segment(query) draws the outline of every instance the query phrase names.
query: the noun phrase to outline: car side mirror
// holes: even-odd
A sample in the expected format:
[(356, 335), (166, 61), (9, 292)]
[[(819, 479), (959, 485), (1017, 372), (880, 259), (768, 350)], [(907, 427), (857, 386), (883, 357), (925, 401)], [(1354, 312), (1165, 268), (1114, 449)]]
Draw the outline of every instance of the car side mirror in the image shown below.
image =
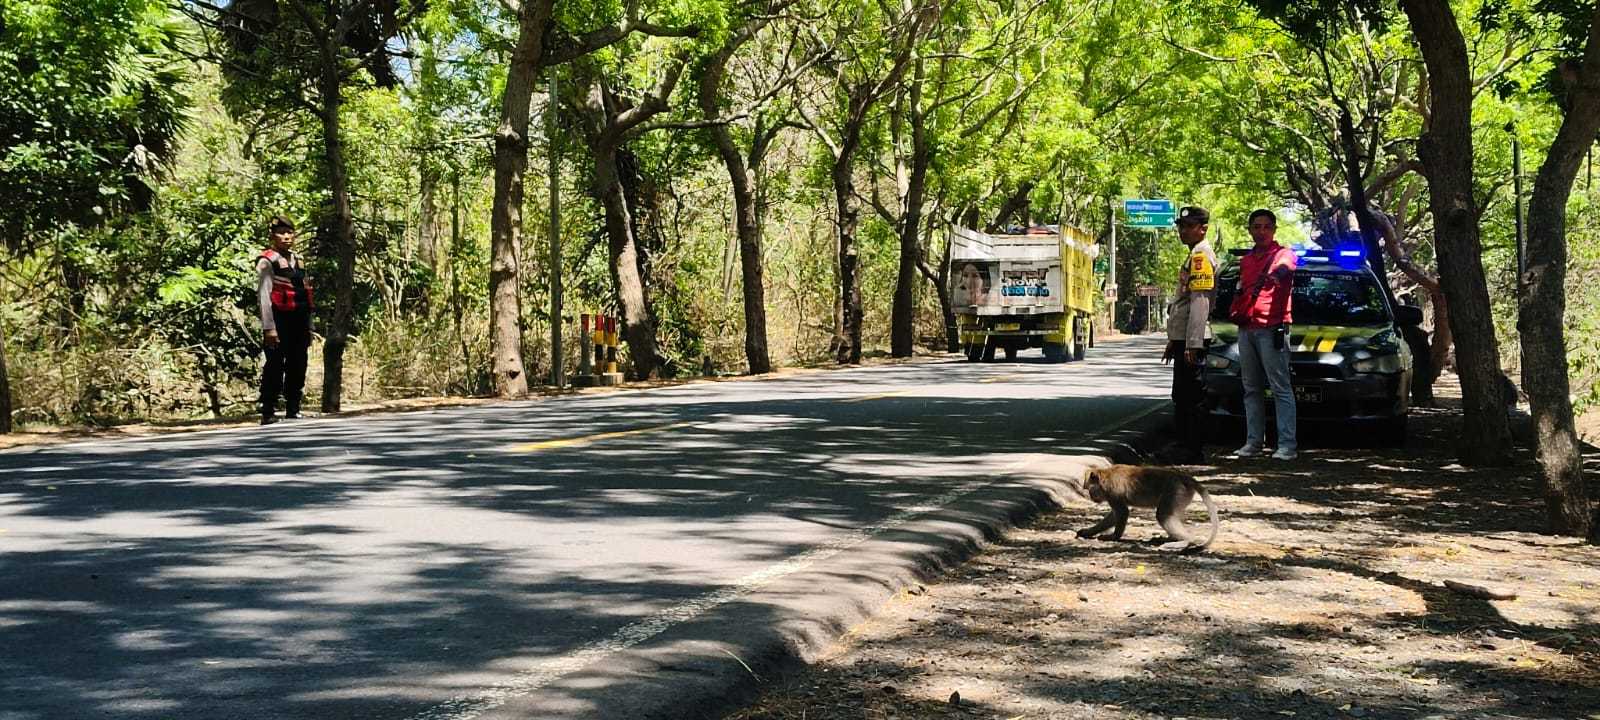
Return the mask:
[(1395, 308), (1395, 320), (1398, 325), (1403, 326), (1418, 326), (1422, 324), (1423, 320), (1423, 313), (1421, 308), (1408, 305), (1400, 305)]

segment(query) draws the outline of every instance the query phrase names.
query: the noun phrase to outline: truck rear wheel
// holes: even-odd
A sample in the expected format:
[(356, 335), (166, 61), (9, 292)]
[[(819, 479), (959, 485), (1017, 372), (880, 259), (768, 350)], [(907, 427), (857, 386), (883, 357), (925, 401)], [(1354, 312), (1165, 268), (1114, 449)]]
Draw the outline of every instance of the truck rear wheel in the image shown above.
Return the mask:
[(1015, 344), (1009, 343), (1004, 348), (1005, 357), (1007, 361), (1014, 361), (1018, 353), (1018, 348)]
[(977, 362), (981, 360), (983, 351), (983, 345), (976, 343), (968, 343), (963, 350), (967, 361), (972, 362)]
[(1067, 345), (1060, 343), (1045, 343), (1043, 347), (1044, 356), (1047, 362), (1054, 363), (1063, 363), (1068, 361), (1068, 354)]
[(981, 354), (981, 358), (982, 362), (993, 362), (995, 357), (996, 345), (994, 338), (990, 337), (985, 342)]

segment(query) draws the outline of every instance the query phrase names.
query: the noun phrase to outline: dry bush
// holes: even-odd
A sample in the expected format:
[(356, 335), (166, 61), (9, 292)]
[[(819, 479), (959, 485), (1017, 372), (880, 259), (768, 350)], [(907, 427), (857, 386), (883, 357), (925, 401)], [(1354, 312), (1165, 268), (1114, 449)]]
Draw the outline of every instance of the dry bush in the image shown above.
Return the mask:
[[(10, 363), (11, 385), (16, 396), (16, 420), (21, 424), (75, 424), (108, 425), (139, 420), (169, 420), (202, 417), (210, 414), (210, 405), (191, 357), (151, 338), (130, 347), (111, 347), (90, 337), (67, 347), (15, 351)], [(236, 382), (218, 388), (224, 411), (253, 403), (254, 390)]]
[(468, 317), (462, 319), (462, 337), (458, 336), (455, 320), (439, 315), (427, 317), (378, 317), (371, 320), (352, 344), (352, 352), (347, 356), (345, 370), (347, 387), (354, 391), (347, 398), (357, 402), (370, 402), (388, 399), (440, 395), (481, 394), (486, 388), (488, 354), (486, 318)]

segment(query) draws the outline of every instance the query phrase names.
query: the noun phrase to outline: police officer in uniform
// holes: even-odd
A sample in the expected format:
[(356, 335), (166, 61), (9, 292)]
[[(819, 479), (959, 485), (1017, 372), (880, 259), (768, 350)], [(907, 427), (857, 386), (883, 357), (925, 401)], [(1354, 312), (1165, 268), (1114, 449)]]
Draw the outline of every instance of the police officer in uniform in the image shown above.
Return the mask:
[(276, 409), (280, 392), (284, 398), (285, 419), (300, 418), (308, 350), (311, 338), (311, 319), (313, 307), (313, 292), (301, 259), (293, 250), (295, 231), (293, 224), (280, 215), (272, 219), (269, 227), (270, 245), (257, 258), (258, 282), (257, 286), (266, 360), (261, 383), (260, 400), (261, 425), (277, 423)]
[(1183, 463), (1205, 463), (1204, 447), (1206, 406), (1202, 372), (1211, 335), (1209, 319), (1215, 296), (1216, 256), (1206, 236), (1209, 224), (1209, 213), (1202, 207), (1186, 206), (1179, 210), (1176, 221), (1179, 238), (1190, 250), (1179, 273), (1174, 298), (1168, 308), (1167, 329), (1168, 342), (1162, 361), (1174, 364), (1172, 387), (1179, 451), (1173, 461)]

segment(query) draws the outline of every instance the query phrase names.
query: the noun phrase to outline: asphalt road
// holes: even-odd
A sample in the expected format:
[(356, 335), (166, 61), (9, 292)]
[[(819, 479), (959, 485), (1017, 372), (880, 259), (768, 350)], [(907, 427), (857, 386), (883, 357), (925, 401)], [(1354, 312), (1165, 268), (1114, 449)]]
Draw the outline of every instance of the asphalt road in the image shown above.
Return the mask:
[(1142, 338), (1099, 346), (1086, 362), (1047, 366), (1032, 351), (1015, 364), (920, 363), (414, 413), (314, 420), (276, 426), (0, 452), (0, 720), (83, 718), (338, 718), (621, 717), (611, 708), (672, 698), (674, 670), (703, 684), (720, 672), (687, 672), (696, 661), (755, 675), (759, 659), (738, 656), (739, 642), (780, 626), (820, 642), (838, 631), (837, 622), (794, 623), (870, 610), (870, 599), (941, 536), (971, 535), (970, 518), (1007, 511), (997, 485), (1038, 454), (1090, 452), (1097, 434), (1149, 413), (1167, 394), (1158, 341)]

